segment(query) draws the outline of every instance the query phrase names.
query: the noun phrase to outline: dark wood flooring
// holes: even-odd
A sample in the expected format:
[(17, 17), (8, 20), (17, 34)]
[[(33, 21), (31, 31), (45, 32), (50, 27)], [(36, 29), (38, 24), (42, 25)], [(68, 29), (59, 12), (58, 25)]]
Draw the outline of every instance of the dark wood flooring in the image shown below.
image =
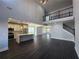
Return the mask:
[(61, 40), (53, 39), (43, 39), (40, 37), (32, 41), (24, 42), (19, 45), (14, 41), (16, 40), (10, 40), (9, 43), (9, 50), (5, 52), (0, 53), (0, 59), (78, 59), (77, 55), (75, 51), (75, 47), (74, 49), (75, 45), (73, 42)]

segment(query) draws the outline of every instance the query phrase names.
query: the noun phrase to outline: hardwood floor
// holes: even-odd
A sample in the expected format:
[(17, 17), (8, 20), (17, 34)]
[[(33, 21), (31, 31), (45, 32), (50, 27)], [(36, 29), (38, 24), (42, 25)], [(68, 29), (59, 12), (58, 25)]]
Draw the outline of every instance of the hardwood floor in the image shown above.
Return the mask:
[(72, 42), (62, 40), (52, 39), (43, 39), (40, 37), (38, 37), (38, 38), (32, 41), (24, 42), (19, 45), (14, 41), (16, 40), (10, 40), (9, 43), (9, 47), (10, 49), (8, 51), (0, 53), (0, 59), (78, 59), (77, 55), (74, 48), (75, 44)]

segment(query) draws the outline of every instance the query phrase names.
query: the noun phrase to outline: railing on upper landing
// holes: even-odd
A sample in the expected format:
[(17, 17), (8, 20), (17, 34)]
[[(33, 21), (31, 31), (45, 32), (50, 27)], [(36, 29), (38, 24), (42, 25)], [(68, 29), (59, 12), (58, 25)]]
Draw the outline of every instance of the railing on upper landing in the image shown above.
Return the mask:
[(59, 10), (53, 13), (49, 14), (45, 16), (44, 17), (43, 21), (45, 21), (50, 20), (48, 21), (53, 20), (54, 20), (67, 17), (73, 16), (73, 7), (72, 6), (61, 10)]

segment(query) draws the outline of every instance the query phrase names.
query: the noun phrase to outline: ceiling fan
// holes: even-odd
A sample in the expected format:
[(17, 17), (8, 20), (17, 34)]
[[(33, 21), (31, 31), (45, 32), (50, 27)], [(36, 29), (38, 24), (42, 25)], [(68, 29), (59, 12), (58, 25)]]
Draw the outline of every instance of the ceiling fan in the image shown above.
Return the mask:
[(45, 4), (49, 1), (47, 0), (40, 0), (40, 3), (44, 5)]

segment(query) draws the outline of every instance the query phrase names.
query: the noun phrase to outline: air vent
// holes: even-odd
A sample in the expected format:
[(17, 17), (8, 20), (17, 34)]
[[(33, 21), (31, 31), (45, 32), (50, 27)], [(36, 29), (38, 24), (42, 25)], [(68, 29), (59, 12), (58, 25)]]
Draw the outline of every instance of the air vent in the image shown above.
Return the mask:
[(10, 7), (6, 7), (10, 10), (12, 10), (12, 8)]

